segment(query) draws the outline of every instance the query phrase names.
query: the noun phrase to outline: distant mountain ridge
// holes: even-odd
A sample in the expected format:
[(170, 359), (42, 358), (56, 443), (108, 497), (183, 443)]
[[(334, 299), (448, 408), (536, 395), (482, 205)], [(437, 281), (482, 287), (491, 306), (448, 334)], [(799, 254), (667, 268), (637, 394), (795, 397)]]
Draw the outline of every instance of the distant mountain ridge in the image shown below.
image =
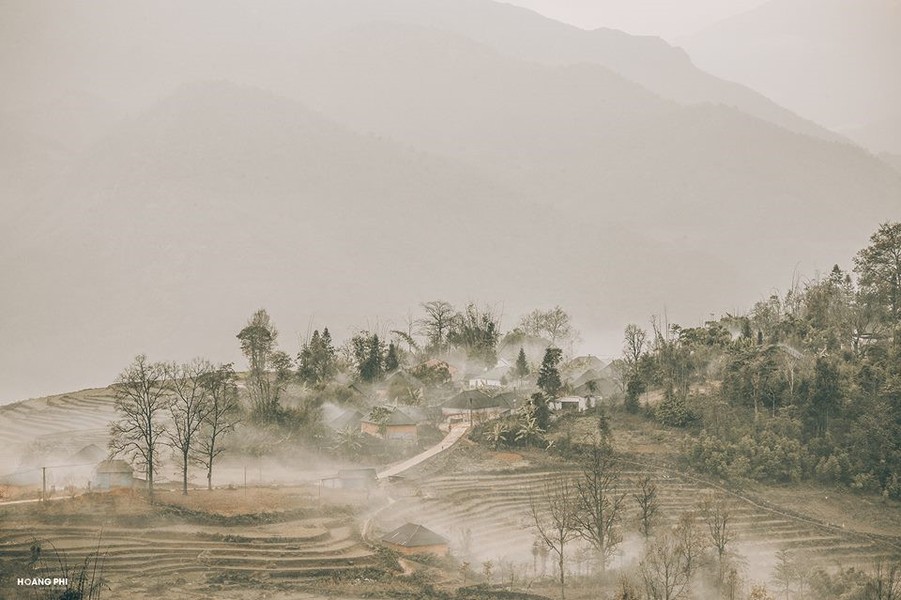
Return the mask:
[(680, 41), (700, 67), (716, 75), (748, 85), (798, 114), (845, 134), (875, 151), (901, 152), (901, 81), (898, 72), (899, 40), (901, 36), (901, 3), (896, 0), (772, 0), (758, 8), (729, 19)]

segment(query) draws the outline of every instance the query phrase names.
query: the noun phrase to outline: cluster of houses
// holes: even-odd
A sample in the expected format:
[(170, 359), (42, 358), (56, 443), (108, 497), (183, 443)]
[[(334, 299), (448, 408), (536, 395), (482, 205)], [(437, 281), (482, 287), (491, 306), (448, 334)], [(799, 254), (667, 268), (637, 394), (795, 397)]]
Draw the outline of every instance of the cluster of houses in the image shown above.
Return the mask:
[[(418, 439), (418, 425), (430, 424), (446, 431), (456, 426), (473, 426), (514, 413), (529, 398), (533, 385), (514, 376), (510, 365), (503, 361), (496, 367), (457, 378), (452, 384), (430, 389), (409, 372), (402, 369), (391, 374), (381, 386), (368, 394), (352, 385), (353, 390), (365, 398), (365, 404), (381, 407), (380, 411), (364, 412), (370, 409), (342, 408), (326, 404), (324, 418), (326, 426), (334, 431), (357, 429), (366, 434), (388, 440), (416, 443)], [(555, 412), (584, 411), (592, 408), (605, 397), (615, 393), (611, 368), (595, 356), (575, 358), (565, 366), (563, 379), (570, 394), (551, 400), (550, 406)], [(420, 403), (411, 405), (408, 398), (416, 398)], [(448, 367), (449, 372), (457, 372), (452, 367)]]

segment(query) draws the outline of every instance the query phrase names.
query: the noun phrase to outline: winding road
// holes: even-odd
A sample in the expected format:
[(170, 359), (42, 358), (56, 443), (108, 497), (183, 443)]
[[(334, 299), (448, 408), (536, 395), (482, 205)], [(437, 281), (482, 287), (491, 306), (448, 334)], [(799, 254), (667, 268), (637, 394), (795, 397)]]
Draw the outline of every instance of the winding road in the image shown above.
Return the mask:
[(377, 473), (377, 478), (382, 479), (397, 475), (452, 447), (468, 430), (468, 426), (461, 426), (457, 427), (453, 427), (448, 434), (441, 442), (417, 455), (399, 463), (388, 467)]

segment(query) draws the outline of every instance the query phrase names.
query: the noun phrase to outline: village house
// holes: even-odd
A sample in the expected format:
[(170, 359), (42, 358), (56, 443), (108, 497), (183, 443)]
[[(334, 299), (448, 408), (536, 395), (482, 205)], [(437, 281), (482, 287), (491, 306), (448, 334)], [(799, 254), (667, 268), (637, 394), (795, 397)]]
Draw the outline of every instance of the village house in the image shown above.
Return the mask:
[(554, 410), (558, 412), (583, 412), (595, 406), (597, 399), (593, 396), (567, 396), (554, 399), (549, 402), (549, 406)]
[(105, 490), (130, 488), (134, 485), (133, 468), (128, 463), (122, 460), (107, 460), (99, 463), (95, 470), (95, 475), (93, 485), (94, 489)]
[(358, 490), (368, 489), (377, 485), (377, 476), (376, 469), (372, 468), (358, 468), (356, 469), (347, 469), (339, 470), (336, 476), (323, 478), (320, 480), (322, 487)]
[(383, 536), (381, 540), (385, 546), (404, 555), (427, 554), (442, 557), (448, 555), (448, 540), (445, 538), (421, 525), (412, 523), (407, 523), (402, 526)]
[(363, 418), (363, 414), (357, 410), (353, 409), (347, 409), (341, 411), (325, 422), (326, 426), (333, 431), (342, 431), (346, 429), (359, 429)]
[(388, 413), (384, 420), (377, 421), (370, 415), (361, 420), (361, 432), (388, 440), (397, 440), (414, 443), (418, 441), (417, 424), (416, 420), (397, 408), (388, 408)]
[(473, 374), (469, 375), (466, 379), (466, 386), (470, 389), (500, 389), (506, 384), (511, 367), (504, 365), (499, 366), (481, 373)]
[(513, 410), (513, 405), (509, 395), (490, 396), (482, 390), (467, 390), (459, 393), (444, 403), (441, 407), (443, 417), (449, 425), (460, 424), (477, 424), (509, 414)]

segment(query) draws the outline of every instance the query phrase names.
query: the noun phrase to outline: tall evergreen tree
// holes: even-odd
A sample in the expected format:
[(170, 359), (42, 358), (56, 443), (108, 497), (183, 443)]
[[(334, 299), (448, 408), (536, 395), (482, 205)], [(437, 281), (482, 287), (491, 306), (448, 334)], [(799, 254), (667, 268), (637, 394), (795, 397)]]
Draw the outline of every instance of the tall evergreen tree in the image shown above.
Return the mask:
[(521, 346), (515, 365), (515, 372), (517, 376), (521, 379), (527, 376), (530, 371), (525, 353), (523, 348)]
[(859, 274), (862, 293), (869, 303), (879, 307), (892, 327), (897, 327), (901, 322), (901, 222), (882, 224), (870, 238), (871, 244), (859, 252), (855, 258), (855, 271)]
[(365, 382), (379, 381), (384, 373), (385, 349), (377, 334), (371, 334), (367, 331), (363, 331), (352, 338), (353, 352), (359, 379)]
[(328, 382), (334, 375), (336, 370), (336, 352), (331, 342), (331, 337), (326, 327), (321, 335), (318, 330), (314, 331), (309, 342), (305, 343), (298, 355), (298, 376), (301, 381), (314, 386), (321, 386)]
[(397, 348), (393, 342), (390, 342), (388, 348), (385, 358), (384, 365), (384, 371), (387, 373), (391, 373), (399, 368), (399, 360)]
[(559, 364), (562, 360), (562, 352), (559, 348), (549, 347), (546, 351), (541, 365), (539, 371), (537, 383), (539, 388), (548, 396), (554, 398), (562, 388), (562, 383), (558, 367)]

